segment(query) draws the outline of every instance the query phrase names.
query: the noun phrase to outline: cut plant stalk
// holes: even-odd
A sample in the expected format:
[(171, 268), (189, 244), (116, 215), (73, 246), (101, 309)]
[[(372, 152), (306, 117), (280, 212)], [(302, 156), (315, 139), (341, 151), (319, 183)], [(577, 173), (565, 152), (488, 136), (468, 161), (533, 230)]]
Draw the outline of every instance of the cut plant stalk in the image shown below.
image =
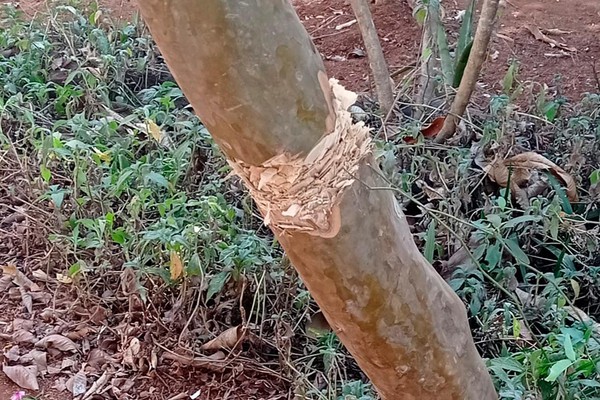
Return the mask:
[(499, 6), (499, 0), (484, 0), (481, 13), (470, 54), (461, 82), (454, 100), (452, 104), (450, 112), (445, 121), (443, 128), (437, 136), (434, 141), (438, 143), (442, 143), (454, 134), (458, 121), (462, 118), (476, 85), (483, 63), (485, 60), (490, 39), (494, 29), (494, 26)]
[(174, 77), (228, 160), (235, 173), (241, 177), (264, 217), (334, 330), (385, 400), (399, 399), (486, 400), (497, 399), (491, 379), (473, 343), (463, 303), (418, 251), (406, 219), (391, 190), (371, 190), (385, 185), (373, 155), (367, 127), (353, 124), (347, 108), (357, 97), (326, 78), (323, 62), (290, 3), (286, 1), (266, 2), (255, 0), (146, 0), (139, 2), (140, 9)]

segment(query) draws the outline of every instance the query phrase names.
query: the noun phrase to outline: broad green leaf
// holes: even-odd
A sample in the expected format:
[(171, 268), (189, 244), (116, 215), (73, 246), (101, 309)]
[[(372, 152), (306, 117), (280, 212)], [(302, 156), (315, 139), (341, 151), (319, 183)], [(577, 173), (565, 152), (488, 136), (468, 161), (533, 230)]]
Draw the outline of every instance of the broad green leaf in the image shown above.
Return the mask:
[(71, 265), (68, 270), (68, 276), (72, 278), (74, 277), (81, 272), (81, 264), (78, 262)]
[(189, 276), (198, 276), (202, 275), (203, 271), (202, 270), (202, 266), (200, 258), (198, 254), (196, 253), (192, 256), (186, 269), (186, 274)]
[(51, 172), (44, 164), (40, 165), (40, 172), (41, 176), (46, 183), (47, 183), (50, 181), (51, 177)]
[(525, 265), (529, 265), (530, 261), (528, 257), (525, 252), (521, 249), (520, 245), (513, 239), (509, 238), (504, 241), (504, 242), (508, 249), (511, 254), (519, 264)]
[(496, 228), (497, 228), (502, 224), (502, 220), (500, 216), (496, 214), (488, 214), (486, 217), (487, 220)]
[(564, 187), (563, 186), (554, 175), (553, 176), (550, 172), (546, 172), (545, 176), (546, 175), (550, 184), (557, 194), (561, 202), (562, 207), (564, 212), (570, 215), (573, 214), (572, 206), (569, 200)]
[(59, 192), (54, 192), (50, 195), (51, 199), (54, 204), (56, 208), (61, 208), (62, 204), (64, 200), (65, 192), (63, 191), (57, 191)]
[(565, 354), (569, 360), (573, 361), (573, 363), (576, 359), (576, 355), (573, 346), (571, 338), (569, 334), (564, 335), (564, 342), (563, 347), (564, 345)]
[(453, 84), (452, 77), (454, 68), (450, 54), (447, 36), (444, 26), (440, 18), (440, 4), (439, 0), (431, 0), (428, 9), (428, 14), (432, 19), (434, 32), (431, 34), (436, 38), (438, 51), (441, 63), (442, 74), (444, 79), (445, 84), (449, 86)]
[(546, 118), (549, 122), (553, 122), (556, 118), (557, 115), (560, 108), (560, 103), (552, 101), (552, 102), (547, 103), (544, 108), (544, 114)]
[(119, 244), (122, 245), (126, 242), (127, 237), (125, 232), (122, 228), (118, 228), (111, 233), (111, 237), (114, 242)]
[(499, 242), (496, 242), (496, 243), (488, 248), (486, 253), (486, 257), (485, 259), (488, 264), (489, 269), (491, 270), (495, 268), (499, 263), (501, 259), (502, 253), (501, 247)]
[(424, 7), (420, 7), (416, 9), (414, 13), (414, 17), (417, 23), (421, 26), (423, 26), (424, 23), (427, 16), (427, 12), (425, 8)]
[(509, 357), (501, 357), (494, 359), (490, 360), (490, 364), (501, 368), (504, 370), (520, 373), (524, 371), (524, 366), (514, 359)]
[(162, 175), (158, 173), (154, 172), (151, 172), (146, 175), (146, 179), (166, 188), (169, 188), (169, 183), (166, 178)]
[(207, 290), (206, 301), (210, 300), (213, 296), (221, 291), (229, 279), (231, 275), (229, 271), (223, 271), (218, 274), (210, 279)]
[(572, 365), (572, 361), (568, 359), (564, 359), (557, 362), (551, 367), (548, 376), (543, 380), (545, 380), (549, 382), (553, 382)]
[(432, 220), (429, 225), (427, 231), (425, 242), (425, 248), (424, 252), (425, 254), (425, 258), (432, 264), (434, 257), (434, 253), (436, 241), (436, 225), (435, 220)]
[(593, 171), (590, 175), (590, 182), (592, 185), (596, 185), (599, 181), (600, 183), (600, 169)]

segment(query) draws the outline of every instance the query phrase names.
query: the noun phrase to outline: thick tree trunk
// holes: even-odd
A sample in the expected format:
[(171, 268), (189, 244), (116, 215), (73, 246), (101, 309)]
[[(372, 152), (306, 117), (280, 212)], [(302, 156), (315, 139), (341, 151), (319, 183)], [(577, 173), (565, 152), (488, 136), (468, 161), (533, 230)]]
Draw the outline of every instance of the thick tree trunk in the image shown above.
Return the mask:
[(490, 400), (496, 398), (491, 380), (473, 344), (463, 304), (417, 250), (406, 220), (391, 191), (369, 189), (384, 184), (371, 154), (368, 131), (364, 126), (352, 124), (347, 108), (354, 96), (326, 78), (322, 62), (293, 9), (287, 0), (144, 0), (139, 3), (142, 13), (174, 76), (196, 111), (226, 155), (230, 164), (246, 184), (264, 216), (332, 326), (384, 399), (455, 399)]

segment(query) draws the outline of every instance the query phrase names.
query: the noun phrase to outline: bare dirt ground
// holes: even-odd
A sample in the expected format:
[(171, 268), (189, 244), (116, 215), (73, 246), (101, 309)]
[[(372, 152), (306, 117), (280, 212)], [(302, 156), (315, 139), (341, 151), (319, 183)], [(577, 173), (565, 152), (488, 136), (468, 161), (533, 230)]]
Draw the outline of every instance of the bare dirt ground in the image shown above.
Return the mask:
[[(593, 0), (505, 0), (497, 30), (498, 34), (493, 40), (481, 80), (483, 91), (493, 92), (501, 88), (501, 81), (513, 59), (520, 63), (518, 79), (546, 84), (571, 100), (578, 100), (582, 93), (600, 90), (600, 79), (594, 71), (600, 70), (600, 65), (594, 67), (600, 57), (600, 2)], [(364, 50), (357, 23), (341, 30), (335, 28), (354, 19), (351, 8), (346, 0), (292, 0), (304, 25), (313, 38), (324, 59), (329, 74), (338, 79), (348, 88), (357, 91), (366, 91), (370, 89), (368, 60), (363, 56)], [(385, 0), (373, 7), (373, 17), (380, 36), (385, 55), (392, 73), (410, 65), (418, 58), (421, 31), (411, 14), (411, 9), (406, 0)], [(111, 17), (118, 19), (127, 19), (137, 15), (136, 2), (132, 0), (99, 0), (100, 8), (110, 11)], [(457, 14), (466, 6), (467, 0), (442, 0), (446, 13), (445, 21), (451, 35), (456, 37), (458, 29)], [(528, 28), (561, 32), (548, 36), (571, 50), (565, 50), (536, 39)], [(47, 6), (45, 0), (26, 0), (18, 3), (29, 16), (41, 11)]]
[[(519, 80), (545, 83), (572, 100), (578, 100), (583, 92), (599, 91), (600, 82), (594, 71), (594, 66), (600, 56), (600, 0), (507, 0), (485, 67), (480, 91), (494, 92), (502, 88), (500, 83), (512, 60), (518, 60), (520, 67)], [(356, 24), (341, 29), (337, 27), (354, 19), (350, 6), (343, 0), (293, 0), (302, 21), (321, 52), (330, 75), (339, 79), (347, 87), (356, 91), (366, 91), (370, 89), (368, 60), (363, 55), (362, 41)], [(406, 0), (388, 0), (373, 7), (374, 18), (391, 72), (405, 68), (415, 61), (419, 52), (420, 30), (412, 17), (410, 8)], [(101, 0), (99, 4), (117, 20), (130, 18), (136, 14), (136, 2), (128, 0)], [(451, 34), (455, 35), (459, 24), (454, 18), (464, 5), (462, 1), (445, 0), (446, 20)], [(528, 28), (545, 30), (557, 29), (563, 32), (551, 37), (564, 45), (562, 49), (536, 39)], [(255, 390), (274, 393), (277, 387), (269, 381), (269, 374), (250, 376), (254, 386), (248, 388), (248, 392)], [(67, 293), (62, 296), (54, 294), (52, 301), (66, 312), (75, 312), (80, 305), (72, 302), (77, 293)], [(45, 253), (51, 250), (34, 245), (44, 240), (34, 236), (29, 239), (25, 231), (24, 241), (13, 248), (19, 251)], [(29, 16), (45, 10), (46, 4), (43, 0), (20, 1), (20, 6)], [(18, 388), (0, 373), (0, 400), (8, 399)], [(204, 386), (219, 385), (207, 376), (187, 376), (188, 380)], [(187, 389), (169, 381), (170, 371), (156, 371), (157, 379), (167, 379), (174, 393)], [(57, 394), (47, 387), (39, 399), (56, 400), (65, 398), (64, 394)], [(0, 329), (14, 324), (13, 314), (3, 313), (0, 317)], [(91, 327), (91, 335), (103, 331), (104, 318)], [(20, 302), (19, 294), (8, 293), (2, 301)], [(44, 322), (37, 327), (36, 332), (42, 335), (51, 327)], [(76, 335), (82, 333), (61, 328), (61, 333)], [(149, 393), (146, 398), (167, 398)], [(233, 378), (224, 374), (221, 383)], [(143, 323), (139, 322), (136, 329), (143, 329)], [(32, 244), (27, 247), (28, 239)]]

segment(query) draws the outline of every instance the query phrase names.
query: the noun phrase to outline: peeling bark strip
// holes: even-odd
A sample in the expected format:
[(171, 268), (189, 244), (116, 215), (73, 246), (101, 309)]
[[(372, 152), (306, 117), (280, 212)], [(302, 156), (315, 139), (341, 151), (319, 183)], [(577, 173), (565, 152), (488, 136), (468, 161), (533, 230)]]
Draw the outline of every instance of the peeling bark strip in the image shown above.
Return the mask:
[(235, 173), (242, 178), (262, 212), (265, 224), (279, 232), (287, 230), (302, 231), (316, 236), (333, 237), (339, 232), (340, 220), (338, 206), (339, 198), (345, 188), (352, 184), (358, 171), (359, 162), (370, 152), (370, 143), (369, 130), (363, 123), (353, 124), (348, 108), (356, 101), (357, 95), (345, 89), (332, 78), (331, 86), (336, 117), (336, 125), (334, 131), (324, 136), (306, 156), (294, 155), (284, 153), (273, 158), (258, 166), (253, 166), (240, 161), (228, 160)]
[(419, 252), (413, 240), (407, 221), (390, 191), (372, 190), (368, 187), (386, 185), (375, 166), (366, 126), (352, 124), (346, 109), (355, 95), (344, 90), (334, 81), (327, 80), (322, 61), (288, 0), (146, 0), (138, 2), (141, 12), (173, 75), (233, 167), (242, 177), (289, 257), (331, 325), (385, 400), (491, 400), (497, 398), (490, 378), (471, 338), (464, 305)]

